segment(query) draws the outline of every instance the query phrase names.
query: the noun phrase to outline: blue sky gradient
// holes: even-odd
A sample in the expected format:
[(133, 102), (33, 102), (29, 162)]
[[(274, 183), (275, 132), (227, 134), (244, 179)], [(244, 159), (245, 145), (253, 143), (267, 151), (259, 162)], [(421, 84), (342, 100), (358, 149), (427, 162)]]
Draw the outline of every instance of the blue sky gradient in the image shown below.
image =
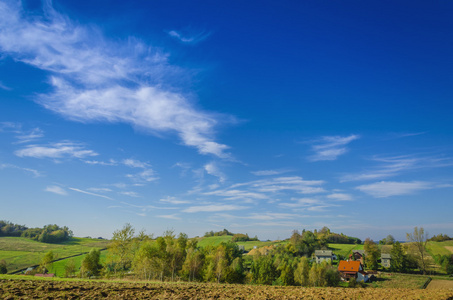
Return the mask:
[(332, 231), (378, 240), (390, 234), (401, 240), (416, 226), (421, 226), (432, 235), (442, 233), (453, 235), (453, 172), (453, 57), (453, 3), (445, 1), (344, 1), (336, 3), (327, 1), (247, 1), (93, 1), (7, 1), (0, 2), (0, 218), (32, 227), (53, 223), (70, 227), (77, 236), (109, 236), (125, 223), (158, 235), (169, 228), (195, 236), (224, 228), (264, 239), (288, 238), (294, 229), (312, 229), (328, 226)]

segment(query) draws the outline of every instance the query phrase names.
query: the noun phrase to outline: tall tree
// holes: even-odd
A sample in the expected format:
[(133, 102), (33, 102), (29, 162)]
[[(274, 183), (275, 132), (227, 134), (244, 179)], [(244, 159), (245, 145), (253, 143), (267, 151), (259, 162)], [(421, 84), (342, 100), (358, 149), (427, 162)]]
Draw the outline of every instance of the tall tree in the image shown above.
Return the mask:
[(102, 266), (100, 263), (100, 250), (96, 249), (91, 249), (91, 251), (86, 255), (82, 261), (81, 270), (82, 277), (88, 277), (99, 276)]
[(42, 259), (40, 264), (40, 268), (42, 273), (46, 273), (52, 266), (53, 262), (56, 258), (54, 252), (51, 250), (46, 253)]
[(125, 271), (129, 269), (131, 265), (133, 254), (131, 250), (133, 244), (132, 244), (135, 231), (131, 224), (128, 223), (124, 225), (123, 229), (115, 231), (113, 234), (113, 237), (108, 247), (109, 254), (108, 261), (113, 267), (115, 275), (119, 270), (121, 274)]
[(426, 248), (428, 237), (428, 233), (425, 233), (424, 229), (423, 227), (417, 228), (419, 227), (415, 227), (413, 233), (407, 233), (406, 238), (407, 236), (407, 241), (411, 243), (412, 247), (415, 249), (415, 253), (418, 261), (419, 267), (422, 271), (425, 276), (426, 272), (426, 261), (427, 255)]
[(373, 242), (374, 241), (369, 238), (368, 237), (365, 241), (364, 245), (365, 255), (365, 262), (367, 269), (376, 270), (378, 267), (378, 261), (380, 257), (380, 251), (377, 244)]
[(296, 283), (302, 286), (308, 286), (309, 282), (309, 274), (310, 268), (308, 260), (308, 258), (303, 256), (298, 264), (296, 269), (294, 273), (294, 278)]
[(398, 241), (393, 244), (390, 255), (391, 255), (391, 264), (390, 269), (395, 272), (405, 272), (407, 269), (407, 259), (402, 246), (400, 242), (399, 243)]

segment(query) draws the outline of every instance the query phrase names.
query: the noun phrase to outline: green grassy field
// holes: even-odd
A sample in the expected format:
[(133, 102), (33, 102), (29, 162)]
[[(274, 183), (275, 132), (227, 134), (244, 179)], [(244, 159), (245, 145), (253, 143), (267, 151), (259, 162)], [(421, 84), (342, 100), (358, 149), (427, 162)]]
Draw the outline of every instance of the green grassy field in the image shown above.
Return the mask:
[[(81, 266), (82, 262), (82, 261), (86, 255), (85, 253), (84, 255), (82, 255), (66, 259), (54, 262), (48, 273), (52, 273), (56, 275), (55, 276), (59, 277), (63, 277), (65, 274), (65, 267), (67, 262), (71, 260), (74, 260), (76, 268), (76, 270), (79, 270)], [(107, 254), (107, 251), (101, 251), (100, 261), (102, 265), (103, 264), (105, 263)]]
[(352, 254), (352, 250), (363, 250), (363, 245), (357, 244), (328, 244), (329, 248), (338, 256), (344, 257), (348, 257), (350, 253), (351, 254)]
[(453, 255), (453, 241), (446, 241), (442, 242), (428, 242), (427, 251), (432, 255)]
[[(216, 246), (223, 242), (227, 242), (232, 240), (232, 236), (216, 236), (212, 237), (207, 237), (201, 238), (198, 242), (198, 246), (202, 247), (211, 246)], [(259, 248), (260, 247), (273, 245), (280, 244), (285, 244), (289, 242), (287, 241), (248, 241), (246, 242), (237, 242), (236, 244), (244, 246), (245, 250), (245, 251), (249, 251), (255, 247)]]
[(69, 241), (58, 244), (52, 244), (42, 243), (29, 239), (17, 237), (0, 237), (0, 260), (4, 259), (7, 264), (8, 272), (10, 273), (29, 266), (39, 264), (42, 258), (51, 249), (58, 258), (62, 258), (88, 252), (93, 248), (101, 249), (106, 247), (109, 241), (105, 240), (101, 240), (84, 238), (73, 238)]

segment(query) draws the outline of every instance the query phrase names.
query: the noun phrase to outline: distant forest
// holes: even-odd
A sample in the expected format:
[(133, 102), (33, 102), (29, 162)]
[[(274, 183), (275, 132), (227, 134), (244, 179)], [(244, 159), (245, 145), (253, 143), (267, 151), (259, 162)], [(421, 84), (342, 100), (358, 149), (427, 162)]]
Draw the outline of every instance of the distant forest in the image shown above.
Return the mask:
[(51, 224), (47, 225), (42, 228), (29, 228), (24, 225), (15, 224), (11, 222), (2, 220), (0, 222), (0, 236), (23, 237), (46, 243), (57, 243), (65, 241), (69, 239), (73, 236), (73, 233), (67, 226), (61, 227), (55, 224)]

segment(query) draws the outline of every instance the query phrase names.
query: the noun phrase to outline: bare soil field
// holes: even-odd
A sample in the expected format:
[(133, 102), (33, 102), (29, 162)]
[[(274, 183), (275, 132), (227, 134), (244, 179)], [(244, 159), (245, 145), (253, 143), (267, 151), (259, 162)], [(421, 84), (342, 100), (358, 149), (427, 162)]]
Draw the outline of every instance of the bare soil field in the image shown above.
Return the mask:
[(303, 299), (437, 299), (453, 299), (453, 290), (437, 289), (432, 290), (410, 289), (384, 289), (362, 288), (351, 289), (345, 288), (312, 288), (241, 285), (207, 284), (167, 283), (138, 283), (94, 281), (75, 281), (12, 279), (0, 279), (0, 299)]
[(453, 280), (439, 280), (435, 279), (431, 281), (427, 287), (427, 289), (449, 289), (453, 291)]
[(451, 252), (452, 254), (453, 252), (453, 246), (444, 246), (444, 248), (445, 248)]

